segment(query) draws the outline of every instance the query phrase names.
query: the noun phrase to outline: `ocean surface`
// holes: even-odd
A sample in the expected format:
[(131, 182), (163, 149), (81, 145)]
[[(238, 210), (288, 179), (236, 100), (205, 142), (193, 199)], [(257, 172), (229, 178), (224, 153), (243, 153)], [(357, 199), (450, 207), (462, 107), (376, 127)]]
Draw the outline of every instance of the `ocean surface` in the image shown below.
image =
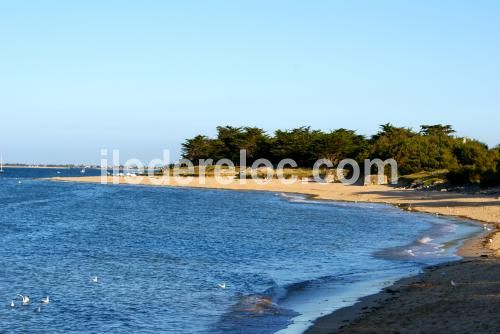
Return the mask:
[[(462, 239), (481, 230), (469, 222), (403, 211), (386, 205), (340, 203), (313, 201), (298, 195), (136, 186), (64, 183), (36, 179), (44, 177), (81, 175), (79, 169), (5, 169), (0, 178), (0, 332), (81, 333), (302, 333), (316, 318), (353, 303), (360, 297), (375, 292), (399, 278), (417, 273), (426, 265), (457, 259), (454, 252)], [(50, 295), (50, 304), (41, 306), (40, 313), (35, 312), (39, 299)], [(30, 295), (31, 304), (23, 307), (17, 294)], [(85, 175), (100, 175), (99, 171), (87, 170)]]

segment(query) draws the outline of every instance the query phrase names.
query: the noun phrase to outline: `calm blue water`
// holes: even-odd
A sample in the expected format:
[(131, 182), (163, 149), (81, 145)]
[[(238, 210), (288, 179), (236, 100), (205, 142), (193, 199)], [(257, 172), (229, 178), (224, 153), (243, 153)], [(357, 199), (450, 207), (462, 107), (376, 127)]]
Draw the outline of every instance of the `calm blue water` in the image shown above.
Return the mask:
[[(80, 170), (35, 169), (8, 169), (0, 177), (0, 304), (0, 331), (50, 333), (80, 332), (85, 333), (131, 333), (271, 333), (284, 329), (289, 333), (302, 331), (310, 320), (354, 300), (395, 279), (417, 271), (427, 264), (453, 259), (452, 250), (456, 243), (448, 242), (478, 231), (477, 227), (428, 215), (408, 213), (383, 205), (329, 203), (310, 201), (301, 197), (266, 193), (62, 183), (32, 179), (40, 177), (80, 175)], [(43, 307), (40, 314), (34, 312), (36, 301), (49, 294), (52, 302)], [(23, 307), (15, 298), (18, 293), (31, 295), (32, 305)], [(415, 242), (427, 235), (434, 241)], [(14, 309), (9, 306), (12, 299), (18, 304)], [(87, 174), (99, 175), (99, 171), (88, 170)], [(91, 282), (94, 275), (99, 278), (97, 283)], [(217, 286), (226, 282), (226, 290)]]

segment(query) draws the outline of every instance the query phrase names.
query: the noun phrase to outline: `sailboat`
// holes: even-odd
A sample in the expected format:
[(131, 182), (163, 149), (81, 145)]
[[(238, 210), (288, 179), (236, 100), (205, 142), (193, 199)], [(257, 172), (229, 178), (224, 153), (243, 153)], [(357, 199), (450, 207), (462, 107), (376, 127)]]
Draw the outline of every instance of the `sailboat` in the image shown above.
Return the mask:
[(4, 156), (0, 155), (0, 173), (3, 173), (4, 172), (3, 167), (3, 157)]

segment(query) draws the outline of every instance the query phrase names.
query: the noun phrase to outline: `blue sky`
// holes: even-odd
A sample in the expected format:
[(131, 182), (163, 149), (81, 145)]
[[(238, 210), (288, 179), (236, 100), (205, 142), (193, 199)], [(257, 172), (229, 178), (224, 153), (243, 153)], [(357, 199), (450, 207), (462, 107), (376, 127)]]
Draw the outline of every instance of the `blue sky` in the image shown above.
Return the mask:
[(500, 1), (158, 1), (13, 1), (0, 3), (0, 151), (6, 161), (49, 163), (81, 162), (98, 163), (100, 148), (121, 149), (123, 159), (134, 157), (145, 160), (160, 157), (163, 149), (170, 149), (177, 158), (181, 141), (198, 133), (213, 135), (217, 125), (258, 126), (270, 131), (307, 125), (326, 130), (344, 127), (369, 135), (376, 132), (379, 124), (386, 123), (417, 128), (420, 124), (441, 123), (452, 124), (459, 134), (477, 138), (491, 145), (500, 144)]

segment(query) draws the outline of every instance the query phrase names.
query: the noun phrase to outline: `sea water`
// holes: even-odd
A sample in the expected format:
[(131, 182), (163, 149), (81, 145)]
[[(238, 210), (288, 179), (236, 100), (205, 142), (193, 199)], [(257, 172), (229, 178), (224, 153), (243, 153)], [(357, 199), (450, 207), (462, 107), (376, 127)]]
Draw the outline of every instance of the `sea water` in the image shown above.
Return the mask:
[[(390, 206), (374, 204), (355, 204), (314, 201), (298, 195), (177, 188), (54, 182), (38, 178), (81, 175), (79, 169), (8, 169), (0, 175), (0, 332), (75, 333), (158, 333), (301, 333), (317, 318), (356, 301), (359, 297), (376, 292), (396, 279), (419, 272), (426, 265), (457, 259), (454, 251), (462, 239), (481, 230), (471, 223), (423, 214), (405, 212)], [(42, 305), (40, 313), (34, 312), (39, 300), (50, 295), (50, 304)], [(23, 307), (17, 294), (30, 295), (31, 304)], [(99, 171), (87, 170), (86, 175), (100, 175)], [(12, 300), (17, 307), (9, 307)]]

